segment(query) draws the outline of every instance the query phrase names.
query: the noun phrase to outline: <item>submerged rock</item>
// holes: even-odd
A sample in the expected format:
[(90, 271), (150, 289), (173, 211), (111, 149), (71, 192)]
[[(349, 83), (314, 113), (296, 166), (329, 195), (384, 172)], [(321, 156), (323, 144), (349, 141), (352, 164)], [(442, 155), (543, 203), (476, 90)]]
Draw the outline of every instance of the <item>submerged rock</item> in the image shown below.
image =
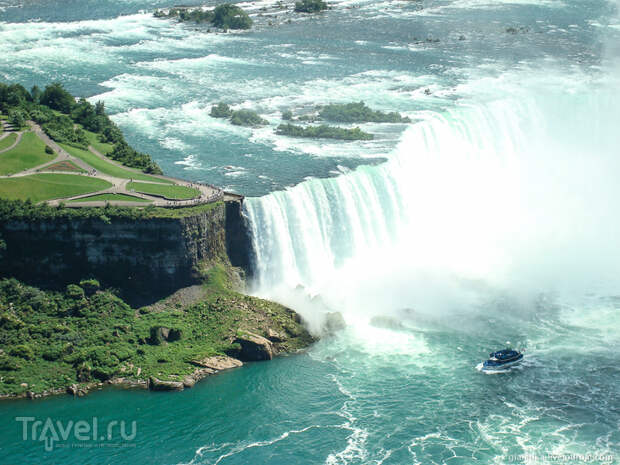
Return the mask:
[(398, 330), (404, 329), (403, 325), (400, 321), (393, 317), (387, 316), (374, 316), (370, 321), (370, 325), (379, 328)]

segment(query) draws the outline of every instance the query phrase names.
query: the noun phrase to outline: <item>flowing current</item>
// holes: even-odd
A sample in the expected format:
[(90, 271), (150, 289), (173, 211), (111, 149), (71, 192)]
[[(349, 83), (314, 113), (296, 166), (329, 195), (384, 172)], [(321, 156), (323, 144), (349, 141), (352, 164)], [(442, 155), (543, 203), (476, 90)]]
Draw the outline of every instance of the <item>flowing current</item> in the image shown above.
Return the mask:
[[(510, 0), (338, 1), (322, 16), (282, 15), (274, 2), (243, 3), (256, 21), (252, 32), (217, 35), (202, 28), (152, 18), (152, 8), (171, 6), (163, 0), (0, 1), (0, 79), (30, 86), (61, 79), (74, 94), (102, 101), (135, 147), (152, 154), (168, 174), (213, 183), (243, 194), (256, 257), (250, 292), (294, 307), (322, 339), (304, 353), (223, 373), (175, 395), (105, 389), (80, 399), (58, 398), (0, 404), (0, 463), (323, 464), (426, 464), (616, 463), (620, 461), (620, 373), (617, 350), (620, 340), (620, 223), (617, 215), (620, 102), (618, 62), (620, 35), (617, 4), (599, 0)], [(273, 133), (285, 110), (304, 115), (320, 104), (362, 101), (374, 108), (410, 116), (411, 124), (361, 124), (362, 129), (377, 135), (372, 142), (342, 142), (292, 139)], [(47, 451), (39, 441), (23, 441), (17, 416), (58, 421), (137, 421), (137, 439), (120, 447), (99, 442), (83, 442)], [(209, 116), (210, 106), (220, 101), (256, 110), (270, 122), (268, 128), (238, 128)], [(526, 350), (522, 366), (502, 375), (486, 375), (475, 369), (488, 353), (507, 344)], [(332, 334), (324, 334), (325, 314), (341, 312), (347, 327)]]

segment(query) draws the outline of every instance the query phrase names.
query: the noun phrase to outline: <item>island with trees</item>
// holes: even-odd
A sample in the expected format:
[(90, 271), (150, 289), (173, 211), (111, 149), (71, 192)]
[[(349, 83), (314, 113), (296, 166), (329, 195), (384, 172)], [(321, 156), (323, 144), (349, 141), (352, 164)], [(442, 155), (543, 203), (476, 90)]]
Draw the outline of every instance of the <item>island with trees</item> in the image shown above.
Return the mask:
[(218, 5), (213, 10), (204, 9), (200, 7), (176, 7), (166, 10), (159, 9), (154, 12), (154, 16), (158, 18), (174, 18), (181, 22), (208, 23), (217, 28), (225, 30), (246, 30), (251, 28), (253, 21), (243, 9), (236, 5), (228, 3)]

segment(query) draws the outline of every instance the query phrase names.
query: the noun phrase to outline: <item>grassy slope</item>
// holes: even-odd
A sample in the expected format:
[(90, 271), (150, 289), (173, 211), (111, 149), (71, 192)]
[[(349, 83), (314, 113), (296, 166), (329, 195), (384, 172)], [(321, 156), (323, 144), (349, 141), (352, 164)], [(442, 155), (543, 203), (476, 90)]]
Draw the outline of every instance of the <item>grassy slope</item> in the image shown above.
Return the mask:
[(83, 129), (86, 134), (86, 137), (89, 142), (89, 144), (102, 154), (106, 155), (113, 150), (113, 144), (100, 142), (97, 134), (87, 130)]
[(150, 201), (148, 200), (123, 194), (101, 194), (79, 199), (73, 200), (69, 203), (76, 203), (98, 201), (130, 201), (144, 203), (150, 203)]
[(200, 192), (196, 189), (177, 185), (160, 185), (147, 183), (131, 182), (127, 186), (127, 190), (134, 190), (141, 193), (148, 194), (160, 195), (168, 199), (172, 199), (176, 200), (181, 199), (192, 199), (200, 196)]
[[(62, 388), (76, 382), (102, 381), (116, 376), (146, 380), (151, 375), (161, 379), (178, 380), (197, 369), (189, 361), (216, 354), (233, 353), (236, 348), (231, 342), (238, 331), (249, 331), (264, 335), (269, 327), (288, 337), (281, 345), (283, 351), (293, 351), (308, 345), (313, 340), (288, 310), (278, 304), (237, 293), (230, 288), (231, 269), (221, 264), (208, 270), (203, 288), (203, 301), (185, 306), (164, 301), (136, 311), (108, 292), (99, 292), (89, 297), (74, 294), (43, 292), (11, 280), (0, 281), (0, 388), (0, 394), (18, 394), (28, 391), (40, 392), (53, 388)], [(150, 339), (151, 327), (163, 326), (179, 330), (182, 335), (180, 340), (157, 345)], [(20, 383), (29, 383), (26, 388)]]
[(45, 153), (45, 144), (37, 135), (32, 132), (27, 132), (23, 134), (22, 139), (18, 145), (10, 151), (0, 154), (0, 175), (14, 174), (50, 161), (54, 159), (57, 155), (50, 155)]
[(129, 170), (108, 162), (88, 151), (71, 146), (67, 144), (58, 144), (72, 155), (81, 159), (100, 172), (116, 177), (126, 179), (133, 179), (171, 184), (172, 182), (134, 171)]
[[(17, 133), (12, 133), (0, 141), (0, 150), (3, 150), (11, 146), (15, 141), (17, 137)], [(0, 135), (3, 133), (0, 125)]]
[(11, 200), (18, 199), (24, 200), (29, 198), (34, 202), (59, 198), (63, 198), (92, 192), (96, 192), (111, 187), (111, 184), (103, 180), (85, 176), (65, 174), (50, 174), (44, 173), (21, 177), (0, 179), (0, 197), (6, 198)]

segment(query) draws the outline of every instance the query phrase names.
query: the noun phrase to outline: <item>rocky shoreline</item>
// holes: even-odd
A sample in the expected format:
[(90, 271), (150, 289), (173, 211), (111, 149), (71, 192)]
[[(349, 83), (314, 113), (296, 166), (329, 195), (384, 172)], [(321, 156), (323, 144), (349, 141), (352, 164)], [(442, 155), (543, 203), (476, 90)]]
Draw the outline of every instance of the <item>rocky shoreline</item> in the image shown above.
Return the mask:
[[(116, 386), (128, 389), (138, 388), (154, 391), (181, 391), (187, 388), (191, 388), (200, 381), (219, 372), (241, 367), (244, 364), (242, 360), (225, 355), (216, 355), (190, 362), (197, 367), (194, 372), (183, 377), (182, 381), (164, 380), (151, 376), (147, 379), (116, 377), (104, 382), (75, 383), (63, 388), (58, 388), (46, 390), (39, 393), (28, 391), (18, 394), (0, 394), (0, 400), (23, 399), (38, 399), (55, 395), (68, 394), (77, 397), (83, 397), (92, 391), (102, 389), (106, 386)], [(264, 361), (271, 360), (274, 356), (283, 355), (289, 352), (279, 350), (278, 343), (284, 342), (285, 337), (271, 329), (267, 338), (251, 333), (245, 332), (234, 341), (241, 345), (240, 356), (244, 361)]]

